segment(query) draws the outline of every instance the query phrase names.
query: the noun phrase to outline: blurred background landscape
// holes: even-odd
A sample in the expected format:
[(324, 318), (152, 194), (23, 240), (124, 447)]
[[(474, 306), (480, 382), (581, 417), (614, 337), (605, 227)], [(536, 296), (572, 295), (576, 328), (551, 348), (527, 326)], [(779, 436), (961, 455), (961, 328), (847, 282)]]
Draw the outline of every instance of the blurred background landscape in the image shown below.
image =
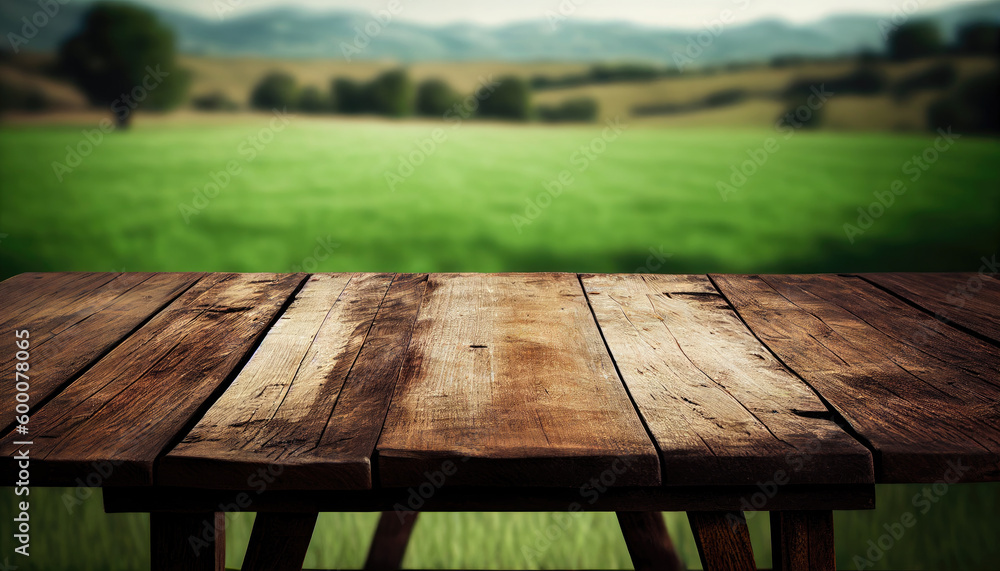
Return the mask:
[[(811, 2), (715, 0), (684, 5), (636, 0), (561, 0), (491, 4), (436, 0), (188, 0), (115, 3), (66, 0), (3, 0), (0, 11), (0, 280), (27, 271), (383, 271), (726, 272), (978, 271), (1000, 247), (999, 3), (938, 0)], [(1000, 557), (1000, 489), (978, 485), (957, 487), (891, 551), (859, 567), (873, 541), (908, 508), (921, 487), (879, 487), (877, 511), (836, 514), (839, 567), (884, 569), (995, 569)], [(522, 550), (552, 521), (552, 514), (429, 514), (419, 523), (405, 564), (424, 568), (628, 568), (629, 560), (614, 514), (589, 514), (538, 558), (527, 560)], [(67, 504), (68, 490), (32, 490), (36, 534), (31, 569), (135, 569), (148, 567), (148, 520), (138, 515), (104, 515), (98, 495)], [(373, 514), (323, 514), (305, 566), (327, 568), (360, 567), (375, 523)], [(230, 518), (228, 566), (239, 567), (253, 519), (248, 513)], [(668, 524), (690, 568), (700, 564), (683, 514), (667, 514)], [(770, 566), (767, 518), (750, 518), (758, 564)], [(13, 509), (15, 497), (5, 489), (0, 511)], [(11, 538), (2, 536), (3, 554), (12, 553)]]

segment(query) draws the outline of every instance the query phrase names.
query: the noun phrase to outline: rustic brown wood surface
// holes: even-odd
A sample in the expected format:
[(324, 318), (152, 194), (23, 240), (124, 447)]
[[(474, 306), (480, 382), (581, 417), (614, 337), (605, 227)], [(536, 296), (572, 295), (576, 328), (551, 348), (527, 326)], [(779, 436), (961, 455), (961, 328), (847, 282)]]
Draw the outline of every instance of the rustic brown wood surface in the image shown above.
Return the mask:
[(612, 355), (638, 408), (656, 442), (664, 462), (663, 482), (670, 485), (735, 484), (770, 482), (800, 484), (873, 482), (872, 460), (868, 450), (833, 422), (826, 407), (809, 387), (778, 362), (753, 336), (705, 276), (601, 275), (581, 278)]
[[(924, 309), (939, 320), (952, 323), (983, 336), (1000, 344), (1000, 282), (995, 277), (976, 273), (952, 274), (934, 274), (878, 273), (859, 276), (889, 291)], [(924, 325), (928, 329), (942, 326), (931, 322)]]
[[(224, 489), (246, 489), (247, 479), (264, 469), (276, 480), (267, 484), (273, 488), (368, 488), (371, 484), (369, 459), (372, 448), (359, 450), (349, 441), (338, 447), (320, 446), (347, 377), (351, 371), (392, 281), (393, 275), (338, 274), (312, 276), (267, 336), (235, 381), (192, 430), (161, 462), (157, 481), (166, 485), (182, 485), (196, 481), (200, 487)], [(377, 436), (377, 430), (368, 440), (371, 446)]]
[[(30, 371), (24, 372), (29, 378), (32, 409), (44, 402), (77, 374), (95, 361), (200, 278), (203, 274), (57, 274), (57, 279), (47, 280), (30, 275), (9, 280), (21, 286), (13, 288), (5, 281), (0, 288), (0, 300), (6, 290), (11, 290), (1, 313), (0, 338), (13, 340), (15, 331), (28, 331)], [(9, 428), (15, 405), (15, 383), (0, 383), (0, 429)], [(0, 370), (13, 371), (17, 353), (10, 351), (0, 356)], [(29, 298), (24, 292), (35, 292), (39, 297)]]
[(877, 482), (893, 483), (948, 481), (1000, 481), (1000, 349), (953, 328), (921, 329), (932, 317), (858, 277), (821, 276), (713, 276), (715, 283), (755, 334), (786, 364), (823, 396), (875, 452)]
[(771, 512), (770, 519), (771, 527), (772, 571), (836, 571), (836, 559), (834, 546), (833, 515), (831, 511), (787, 511), (785, 512)]
[[(596, 481), (603, 486), (709, 485), (736, 487), (787, 476), (787, 485), (870, 485), (872, 455), (877, 482), (990, 481), (1000, 480), (1000, 348), (991, 340), (996, 323), (995, 281), (970, 286), (975, 274), (874, 274), (862, 276), (578, 276), (574, 274), (425, 275), (357, 274), (24, 274), (0, 283), (0, 327), (32, 330), (32, 470), (32, 485), (70, 484), (97, 473), (99, 485), (151, 485), (253, 490), (261, 468), (271, 490), (329, 491), (437, 485), (440, 471), (448, 485), (538, 490), (553, 486), (573, 490)], [(16, 435), (7, 427), (0, 462), (9, 478)], [(962, 287), (972, 295), (960, 303), (947, 297)], [(12, 382), (0, 389), (10, 415)], [(5, 350), (0, 361), (9, 372), (16, 358)], [(932, 316), (947, 311), (947, 324)]]
[[(97, 471), (103, 485), (152, 484), (154, 462), (225, 384), (306, 276), (302, 274), (213, 274), (202, 279), (72, 383), (31, 417), (30, 427), (33, 485), (74, 484), (77, 477), (85, 481)], [(19, 447), (6, 438), (0, 450), (0, 462), (5, 474), (13, 474), (13, 454)], [(112, 462), (114, 467), (107, 476), (97, 464)]]
[(528, 485), (578, 487), (608, 471), (615, 485), (659, 485), (659, 462), (656, 452), (632, 406), (604, 346), (576, 274), (430, 275), (410, 345), (377, 448), (381, 484), (392, 487), (418, 486), (430, 480), (444, 480), (450, 485)]

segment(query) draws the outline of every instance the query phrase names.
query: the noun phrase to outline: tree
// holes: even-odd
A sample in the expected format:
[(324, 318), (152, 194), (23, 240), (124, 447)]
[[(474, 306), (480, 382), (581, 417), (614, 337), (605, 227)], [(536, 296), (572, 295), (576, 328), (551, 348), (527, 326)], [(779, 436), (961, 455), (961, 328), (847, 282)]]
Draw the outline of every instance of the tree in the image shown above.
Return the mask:
[(971, 78), (962, 83), (953, 95), (942, 99), (931, 105), (928, 111), (928, 126), (932, 129), (953, 129), (957, 133), (1000, 134), (1000, 117), (996, 103), (1000, 98), (1000, 72), (994, 70)]
[(332, 107), (330, 99), (325, 95), (315, 86), (304, 87), (299, 95), (298, 108), (307, 113), (322, 113), (330, 110)]
[(537, 112), (539, 119), (546, 122), (591, 122), (596, 119), (598, 112), (598, 103), (594, 99), (587, 97), (582, 97), (567, 100), (556, 106), (551, 106), (543, 105), (538, 107)]
[(394, 117), (402, 117), (412, 114), (414, 101), (412, 84), (405, 70), (392, 70), (384, 73), (375, 78), (364, 90), (366, 101), (372, 111), (378, 114)]
[(263, 110), (284, 109), (296, 109), (299, 101), (298, 89), (295, 78), (285, 72), (272, 72), (263, 77), (251, 93), (250, 104), (252, 108)]
[(338, 112), (346, 114), (355, 114), (362, 113), (368, 110), (366, 106), (364, 87), (361, 83), (350, 79), (342, 78), (336, 78), (333, 83), (333, 99), (335, 104), (335, 108)]
[(901, 25), (890, 33), (888, 39), (888, 49), (891, 60), (903, 61), (936, 55), (943, 52), (944, 45), (939, 28), (935, 23), (928, 21), (917, 21)]
[(518, 77), (508, 76), (498, 80), (498, 85), (494, 91), (480, 102), (479, 115), (482, 117), (524, 121), (530, 117), (530, 87), (526, 81)]
[(185, 97), (190, 77), (186, 71), (179, 69), (176, 63), (176, 44), (173, 31), (161, 24), (152, 12), (129, 4), (114, 2), (98, 2), (91, 7), (84, 18), (82, 30), (60, 46), (59, 53), (59, 68), (75, 82), (93, 105), (110, 106), (119, 127), (127, 127), (135, 110), (140, 108), (158, 110), (165, 110), (179, 105)]
[(420, 115), (427, 116), (442, 117), (460, 101), (461, 97), (445, 81), (438, 79), (429, 79), (420, 84), (417, 90), (416, 103), (416, 112)]
[(958, 31), (957, 48), (960, 53), (972, 55), (979, 55), (996, 56), (1000, 55), (1000, 25), (992, 23), (977, 22), (963, 25)]

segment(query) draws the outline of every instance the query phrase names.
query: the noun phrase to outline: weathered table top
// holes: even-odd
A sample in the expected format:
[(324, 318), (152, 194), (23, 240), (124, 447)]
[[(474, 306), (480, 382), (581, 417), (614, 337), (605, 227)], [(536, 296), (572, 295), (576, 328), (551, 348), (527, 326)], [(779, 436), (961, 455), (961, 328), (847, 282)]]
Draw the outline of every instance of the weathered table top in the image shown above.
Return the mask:
[[(106, 461), (115, 467), (101, 485), (247, 489), (261, 467), (281, 473), (271, 486), (288, 490), (347, 490), (421, 485), (434, 471), (447, 471), (449, 485), (575, 487), (612, 468), (617, 486), (748, 485), (786, 473), (789, 483), (815, 485), (937, 481), (951, 470), (963, 481), (1000, 481), (1000, 282), (977, 274), (897, 274), (800, 276), (500, 274), (154, 274), (62, 273), (20, 275), (0, 283), (0, 355), (7, 380), (0, 385), (0, 461), (5, 481), (14, 473), (15, 442), (30, 441), (32, 485), (72, 485)], [(17, 331), (29, 332), (30, 423), (17, 433), (15, 376)]]

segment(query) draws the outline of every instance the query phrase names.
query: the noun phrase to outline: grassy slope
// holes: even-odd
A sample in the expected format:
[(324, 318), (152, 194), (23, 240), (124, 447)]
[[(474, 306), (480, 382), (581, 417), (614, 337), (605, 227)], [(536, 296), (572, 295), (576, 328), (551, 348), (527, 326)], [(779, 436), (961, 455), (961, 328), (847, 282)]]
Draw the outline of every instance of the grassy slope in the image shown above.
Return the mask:
[[(517, 270), (631, 271), (645, 264), (651, 247), (674, 254), (661, 271), (684, 272), (914, 270), (976, 269), (978, 257), (996, 252), (1000, 214), (996, 141), (961, 139), (852, 246), (842, 228), (895, 179), (903, 177), (902, 164), (933, 142), (929, 137), (839, 135), (802, 133), (795, 135), (727, 202), (722, 201), (715, 184), (774, 132), (628, 130), (581, 173), (570, 157), (600, 134), (599, 128), (525, 128), (468, 124), (447, 133), (448, 139), (392, 193), (383, 177), (437, 125), (295, 120), (249, 164), (238, 150), (242, 141), (268, 124), (262, 116), (245, 125), (144, 127), (108, 138), (61, 184), (49, 166), (80, 140), (79, 128), (8, 129), (0, 132), (0, 178), (3, 182), (0, 258), (5, 276), (27, 270), (288, 270), (313, 254), (317, 241), (328, 237), (340, 245), (317, 270), (490, 271)], [(188, 226), (178, 210), (233, 159), (244, 169)], [(564, 168), (573, 171), (575, 182), (519, 234), (512, 221)]]

